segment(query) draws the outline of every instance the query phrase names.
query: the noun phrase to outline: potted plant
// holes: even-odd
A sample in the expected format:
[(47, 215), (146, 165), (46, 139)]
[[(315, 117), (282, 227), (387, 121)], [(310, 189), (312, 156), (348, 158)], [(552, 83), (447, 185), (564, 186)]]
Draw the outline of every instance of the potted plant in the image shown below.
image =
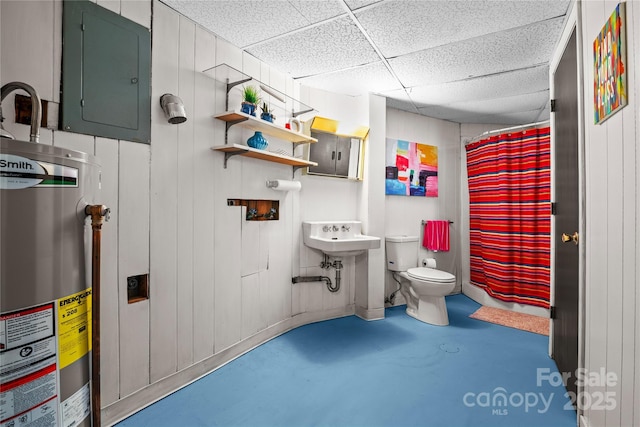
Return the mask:
[(241, 110), (242, 112), (250, 115), (255, 116), (255, 111), (260, 100), (259, 93), (255, 86), (250, 85), (243, 87), (243, 101), (241, 105)]
[(262, 119), (269, 122), (273, 122), (274, 119), (275, 121), (275, 117), (272, 113), (269, 107), (269, 105), (264, 102), (261, 108), (262, 109), (261, 118)]

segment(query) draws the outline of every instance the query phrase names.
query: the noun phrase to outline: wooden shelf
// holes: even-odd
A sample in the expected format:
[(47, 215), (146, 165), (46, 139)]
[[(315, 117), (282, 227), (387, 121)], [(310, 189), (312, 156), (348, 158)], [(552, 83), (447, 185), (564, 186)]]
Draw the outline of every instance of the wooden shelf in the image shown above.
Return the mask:
[(224, 167), (226, 168), (228, 159), (233, 156), (239, 155), (282, 164), (293, 166), (294, 170), (301, 167), (317, 166), (317, 163), (308, 161), (301, 159), (274, 153), (249, 147), (247, 146), (235, 144), (214, 147), (210, 148), (215, 151), (225, 152), (225, 158)]
[(217, 66), (204, 70), (205, 75), (209, 76), (221, 82), (226, 83), (227, 101), (225, 109), (229, 109), (228, 96), (231, 90), (236, 86), (246, 83), (257, 86), (268, 95), (267, 102), (272, 98), (278, 101), (276, 105), (277, 114), (283, 113), (288, 117), (296, 117), (316, 110), (314, 108), (240, 71), (224, 63)]
[(244, 127), (256, 131), (260, 131), (268, 135), (291, 142), (295, 144), (308, 143), (316, 143), (317, 139), (301, 133), (290, 130), (258, 118), (239, 111), (227, 111), (214, 117), (227, 123), (227, 130), (235, 124), (239, 124)]
[[(292, 143), (295, 151), (296, 145), (313, 143), (318, 142), (316, 138), (297, 132), (250, 115), (238, 110), (232, 110), (214, 116), (214, 118), (225, 122), (226, 129), (225, 134), (225, 146), (213, 146), (211, 150), (224, 152), (224, 165), (226, 169), (228, 159), (234, 156), (239, 155), (276, 163), (292, 166), (294, 175), (297, 169), (310, 166), (317, 166), (317, 163), (304, 160), (289, 156), (252, 148), (245, 145), (229, 144), (229, 129), (236, 124), (247, 129), (261, 132), (272, 137)], [(260, 86), (262, 90), (282, 103), (286, 117), (295, 117), (315, 110), (311, 107), (269, 86), (264, 84), (248, 75), (225, 64), (205, 70), (204, 73), (221, 82), (226, 82), (226, 105), (225, 109), (229, 110), (229, 93), (234, 87), (244, 83), (252, 82)]]

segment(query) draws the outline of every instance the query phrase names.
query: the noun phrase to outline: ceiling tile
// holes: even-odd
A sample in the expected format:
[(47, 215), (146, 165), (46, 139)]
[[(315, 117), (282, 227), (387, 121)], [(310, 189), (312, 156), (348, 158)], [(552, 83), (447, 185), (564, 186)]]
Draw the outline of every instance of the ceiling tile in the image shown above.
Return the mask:
[(334, 71), (378, 61), (379, 57), (355, 24), (347, 16), (321, 24), (248, 49), (249, 53), (279, 70), (296, 78)]
[(398, 99), (393, 99), (387, 98), (387, 102), (386, 104), (387, 108), (391, 108), (416, 114), (421, 114), (417, 110), (413, 104), (406, 102), (396, 100)]
[(499, 115), (486, 115), (470, 114), (461, 118), (460, 123), (481, 124), (488, 124), (501, 123), (504, 125), (521, 125), (535, 123), (542, 120), (538, 119), (539, 110), (532, 110), (530, 111), (526, 111), (507, 113)]
[(376, 3), (380, 3), (385, 0), (345, 0), (345, 2), (349, 8), (353, 11), (354, 11), (363, 7), (371, 5)]
[[(384, 0), (160, 0), (241, 50), (286, 76), (293, 77), (305, 87), (355, 96), (369, 91), (385, 96), (389, 107), (455, 122), (519, 124), (548, 119), (548, 63), (561, 33), (570, 0), (466, 0), (462, 1)], [(367, 36), (388, 59), (394, 73), (389, 72), (368, 41)], [(353, 22), (348, 9), (352, 10), (360, 26)]]
[(512, 30), (492, 34), (402, 56), (390, 60), (390, 64), (405, 87), (410, 87), (448, 82), (486, 75), (548, 63), (564, 23), (564, 18), (557, 18)]
[(540, 113), (537, 119), (537, 121), (541, 121), (550, 120), (550, 107), (549, 103), (547, 103)]
[[(312, 24), (344, 14), (347, 12), (341, 0), (289, 0), (289, 3)], [(274, 2), (271, 2), (273, 8), (278, 9), (286, 2), (282, 0)]]
[(492, 99), (546, 90), (549, 86), (549, 68), (546, 64), (536, 67), (513, 71), (460, 81), (434, 85), (413, 87), (408, 89), (412, 99), (422, 105), (429, 105), (446, 104), (464, 101)]
[(222, 0), (211, 1), (191, 0), (161, 0), (166, 4), (238, 47), (244, 47), (309, 25), (311, 22), (289, 2), (283, 1), (278, 2), (276, 7), (270, 2), (251, 0), (236, 1)]
[(404, 89), (397, 90), (385, 92), (386, 102), (387, 107), (410, 112), (416, 114), (420, 114), (413, 102)]
[(441, 118), (458, 122), (480, 123), (478, 122), (469, 122), (469, 117), (477, 116), (480, 117), (493, 117), (491, 123), (507, 123), (501, 120), (496, 121), (495, 117), (500, 117), (518, 112), (539, 111), (532, 119), (533, 121), (549, 100), (549, 91), (546, 90), (534, 93), (530, 93), (488, 100), (482, 100), (453, 103), (436, 106), (419, 106), (420, 113), (430, 117)]
[(450, 43), (527, 25), (532, 23), (562, 16), (566, 13), (569, 4), (567, 0), (537, 1), (414, 1), (399, 0), (386, 2), (356, 13), (356, 17), (385, 57), (389, 58)]
[(401, 85), (397, 81), (391, 74), (381, 61), (363, 66), (335, 72), (322, 74), (305, 78), (298, 79), (297, 81), (304, 85), (332, 92), (355, 96), (371, 92), (378, 93), (391, 90), (402, 89)]

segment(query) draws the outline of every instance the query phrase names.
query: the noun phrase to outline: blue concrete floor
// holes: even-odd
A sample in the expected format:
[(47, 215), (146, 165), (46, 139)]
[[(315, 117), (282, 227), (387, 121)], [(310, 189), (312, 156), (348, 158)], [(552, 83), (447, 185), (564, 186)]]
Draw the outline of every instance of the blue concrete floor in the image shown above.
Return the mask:
[(353, 316), (300, 327), (264, 344), (212, 373), (119, 423), (119, 427), (166, 426), (437, 426), (576, 426), (576, 414), (565, 395), (564, 386), (552, 386), (546, 378), (558, 370), (548, 355), (548, 337), (492, 324), (468, 318), (480, 306), (462, 294), (446, 297), (451, 325), (444, 327), (427, 325), (405, 315), (403, 306), (387, 309), (385, 320), (368, 322)]

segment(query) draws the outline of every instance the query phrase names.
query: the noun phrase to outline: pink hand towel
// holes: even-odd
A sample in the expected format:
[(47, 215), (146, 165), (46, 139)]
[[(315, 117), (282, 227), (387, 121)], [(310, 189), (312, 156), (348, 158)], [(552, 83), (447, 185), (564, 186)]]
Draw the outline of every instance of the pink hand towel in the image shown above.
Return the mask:
[(435, 220), (433, 221), (427, 221), (427, 222), (424, 228), (423, 245), (426, 249), (433, 251), (450, 251), (449, 222), (446, 220)]

